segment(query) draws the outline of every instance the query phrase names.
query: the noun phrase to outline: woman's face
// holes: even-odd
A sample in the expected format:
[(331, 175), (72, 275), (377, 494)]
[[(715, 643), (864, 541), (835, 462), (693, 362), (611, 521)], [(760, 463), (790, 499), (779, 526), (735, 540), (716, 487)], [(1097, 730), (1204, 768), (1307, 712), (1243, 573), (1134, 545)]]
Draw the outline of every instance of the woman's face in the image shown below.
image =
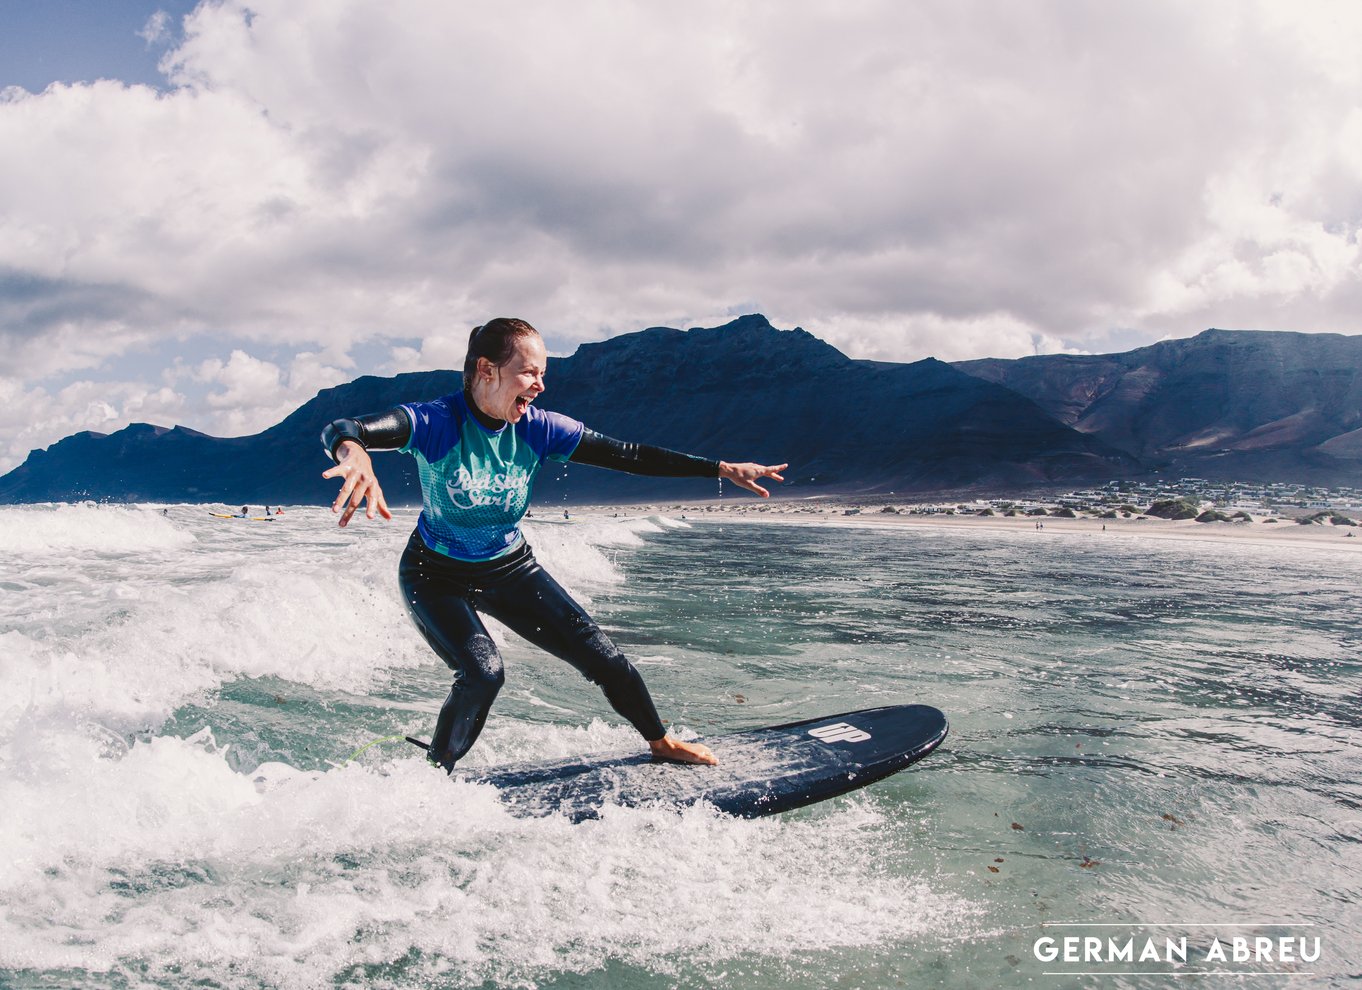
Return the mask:
[(478, 359), (478, 375), (473, 392), (474, 399), (481, 411), (491, 417), (515, 424), (522, 418), (535, 398), (545, 390), (544, 381), (547, 359), (546, 349), (539, 335), (527, 335), (516, 338), (513, 353), (505, 364), (498, 367), (485, 358)]

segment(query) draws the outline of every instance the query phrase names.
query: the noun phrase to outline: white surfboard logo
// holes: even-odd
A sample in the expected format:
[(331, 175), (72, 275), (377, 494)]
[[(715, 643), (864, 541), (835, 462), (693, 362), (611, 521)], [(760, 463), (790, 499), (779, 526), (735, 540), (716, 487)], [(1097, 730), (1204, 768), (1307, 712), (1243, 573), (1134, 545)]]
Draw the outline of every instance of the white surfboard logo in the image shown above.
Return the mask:
[(845, 722), (841, 722), (809, 730), (808, 734), (825, 742), (861, 742), (872, 738), (869, 733)]

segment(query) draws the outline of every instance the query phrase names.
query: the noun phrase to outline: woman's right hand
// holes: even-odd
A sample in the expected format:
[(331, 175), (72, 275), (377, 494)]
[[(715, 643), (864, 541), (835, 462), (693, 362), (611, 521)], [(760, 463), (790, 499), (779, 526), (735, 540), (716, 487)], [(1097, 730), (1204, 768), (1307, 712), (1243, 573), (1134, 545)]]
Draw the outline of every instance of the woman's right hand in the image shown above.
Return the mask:
[(337, 464), (322, 474), (324, 478), (340, 477), (344, 479), (341, 489), (332, 506), (333, 513), (342, 512), (338, 525), (344, 528), (362, 503), (367, 499), (366, 517), (373, 520), (377, 512), (390, 521), (392, 517), (375, 474), (370, 456), (363, 446), (351, 440), (345, 440), (337, 448)]

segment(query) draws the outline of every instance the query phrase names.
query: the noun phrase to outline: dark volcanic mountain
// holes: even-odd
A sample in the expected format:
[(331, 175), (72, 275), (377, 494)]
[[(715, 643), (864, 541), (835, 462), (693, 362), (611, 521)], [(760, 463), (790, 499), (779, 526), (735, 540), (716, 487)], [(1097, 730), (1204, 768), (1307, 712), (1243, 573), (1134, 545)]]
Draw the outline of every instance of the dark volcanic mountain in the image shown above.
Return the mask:
[[(579, 418), (601, 433), (718, 458), (790, 462), (785, 489), (791, 492), (940, 492), (1082, 482), (1130, 475), (1140, 469), (1137, 460), (1061, 423), (1018, 393), (930, 358), (907, 365), (852, 360), (803, 330), (779, 331), (760, 316), (747, 316), (719, 328), (684, 331), (656, 328), (581, 347), (572, 357), (550, 360), (544, 406)], [(322, 392), (279, 424), (253, 437), (218, 439), (184, 429), (135, 425), (110, 436), (82, 432), (32, 454), (22, 466), (0, 480), (0, 502), (95, 499), (245, 503), (329, 503), (338, 486), (319, 477), (328, 464), (317, 440), (322, 425), (339, 416), (379, 411), (404, 401), (434, 398), (459, 388), (456, 372), (430, 372), (386, 378), (366, 377)], [(702, 480), (638, 478), (586, 467), (550, 465), (536, 482), (538, 501), (594, 502), (652, 497), (703, 498), (718, 494), (718, 484)], [(391, 453), (379, 461), (385, 492), (394, 504), (420, 501), (412, 459)]]
[[(348, 384), (323, 391), (278, 424), (253, 437), (215, 438), (180, 426), (170, 429), (137, 423), (111, 435), (79, 432), (44, 450), (34, 450), (22, 465), (0, 480), (0, 503), (102, 499), (125, 501), (319, 504), (334, 497), (333, 484), (319, 476), (330, 464), (320, 446), (319, 435), (322, 425), (340, 416), (389, 408), (399, 400), (395, 396), (435, 396), (460, 386), (460, 375), (450, 372), (424, 372), (385, 378), (364, 376)], [(385, 491), (396, 503), (420, 499), (414, 470), (384, 473)]]
[(1000, 384), (1032, 399), (1059, 421), (1138, 458), (1145, 465), (1170, 475), (1355, 484), (1362, 480), (1362, 336), (1211, 329), (1189, 339), (1166, 341), (1125, 353), (1093, 356), (1053, 355), (1007, 360), (989, 359), (956, 363), (955, 368)]
[[(546, 405), (579, 418), (601, 432), (724, 459), (752, 459), (790, 463), (787, 487), (851, 492), (960, 490), (975, 487), (1005, 487), (1084, 478), (1105, 478), (1131, 471), (1136, 462), (1055, 422), (1029, 400), (932, 359), (903, 365), (853, 360), (803, 330), (779, 331), (757, 315), (715, 329), (683, 331), (657, 328), (582, 347), (555, 370)], [(607, 484), (622, 491), (676, 490), (675, 483), (609, 476)]]

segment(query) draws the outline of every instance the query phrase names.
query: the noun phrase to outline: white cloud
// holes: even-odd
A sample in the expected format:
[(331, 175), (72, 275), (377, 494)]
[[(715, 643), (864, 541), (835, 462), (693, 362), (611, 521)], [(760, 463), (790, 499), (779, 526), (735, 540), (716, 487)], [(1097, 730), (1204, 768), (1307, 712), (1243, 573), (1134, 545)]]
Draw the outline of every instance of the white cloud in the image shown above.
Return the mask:
[(353, 376), (347, 368), (335, 366), (351, 363), (344, 356), (335, 364), (328, 363), (326, 355), (315, 352), (302, 352), (293, 356), (287, 368), (235, 348), (227, 361), (211, 357), (192, 367), (181, 366), (172, 375), (172, 380), (189, 380), (205, 388), (201, 401), (205, 422), (204, 431), (223, 436), (237, 436), (257, 433), (279, 422), (300, 405), (315, 396), (318, 391), (350, 380)]
[(148, 19), (138, 34), (146, 43), (148, 47), (165, 43), (171, 38), (172, 18), (166, 11), (157, 9)]
[(946, 318), (935, 314), (924, 314), (906, 319), (896, 314), (887, 313), (875, 318), (844, 318), (832, 320), (820, 327), (818, 335), (846, 354), (873, 360), (899, 360), (904, 353), (932, 356), (945, 361), (968, 360), (984, 352), (997, 357), (1012, 358), (1069, 350), (1062, 342), (1002, 312), (959, 319)]
[(218, 408), (230, 408), (243, 405), (253, 405), (278, 396), (281, 384), (281, 375), (279, 367), (270, 362), (255, 358), (240, 350), (234, 350), (226, 363), (214, 358), (202, 362), (192, 376), (199, 382), (222, 386), (221, 390), (210, 395), (207, 401), (210, 406)]
[[(648, 325), (714, 325), (749, 300), (781, 326), (802, 325), (855, 356), (900, 360), (1005, 356), (1194, 333), (1209, 325), (1358, 331), (1359, 263), (1362, 8), (1346, 3), (1209, 2), (1126, 5), (1031, 3), (688, 4), (685, 8), (612, 2), (452, 5), (423, 0), (216, 0), (198, 7), (162, 63), (178, 87), (165, 92), (107, 81), (0, 98), (0, 343), (15, 379), (54, 395), (63, 383), (172, 339), (222, 342), (189, 401), (197, 429), (254, 431), (320, 387), (371, 369), (347, 364), (355, 344), (391, 342), (392, 368), (460, 366), (467, 329), (493, 315), (521, 315), (543, 329), (553, 350)], [(143, 36), (164, 43), (170, 25), (152, 18)], [(299, 359), (249, 357), (268, 348), (297, 350)], [(67, 429), (72, 417), (56, 411), (49, 429)]]
[(135, 422), (151, 422), (167, 426), (181, 422), (186, 405), (184, 396), (168, 387), (150, 387), (142, 383), (122, 381), (111, 382), (75, 381), (55, 390), (29, 386), (16, 378), (0, 375), (0, 474), (19, 466), (31, 450), (45, 448), (65, 436), (86, 430), (110, 434)]

